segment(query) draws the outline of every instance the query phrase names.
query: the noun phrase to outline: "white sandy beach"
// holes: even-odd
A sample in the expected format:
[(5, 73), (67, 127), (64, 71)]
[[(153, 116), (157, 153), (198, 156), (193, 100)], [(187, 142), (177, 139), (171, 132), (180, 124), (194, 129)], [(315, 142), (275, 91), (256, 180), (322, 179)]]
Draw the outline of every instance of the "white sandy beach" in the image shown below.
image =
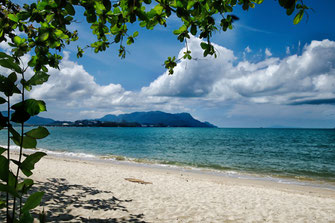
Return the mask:
[[(42, 159), (36, 166), (33, 177), (39, 189), (46, 192), (44, 199), (44, 208), (48, 215), (47, 221), (56, 222), (335, 222), (335, 191), (320, 188), (283, 184), (265, 181), (253, 180), (247, 180), (167, 169), (152, 168), (126, 164), (117, 164), (110, 162), (89, 161), (47, 156)], [(136, 178), (153, 184), (141, 184), (128, 181), (124, 178)]]

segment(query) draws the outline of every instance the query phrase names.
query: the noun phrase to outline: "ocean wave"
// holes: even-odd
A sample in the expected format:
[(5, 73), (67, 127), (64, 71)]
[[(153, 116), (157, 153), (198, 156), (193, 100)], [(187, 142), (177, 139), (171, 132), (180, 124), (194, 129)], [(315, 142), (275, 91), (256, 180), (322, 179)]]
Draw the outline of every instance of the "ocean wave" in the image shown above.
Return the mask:
[[(49, 150), (42, 148), (37, 148), (35, 149), (24, 149), (24, 152), (32, 153), (37, 151), (46, 153), (47, 154), (52, 156), (63, 157), (75, 158), (92, 159), (100, 159), (96, 155), (84, 153), (78, 153), (66, 151), (57, 151)], [(11, 145), (11, 150), (14, 151), (19, 152), (20, 148), (19, 146), (15, 145)], [(0, 145), (1, 146), (5, 148), (8, 146)]]
[[(296, 176), (281, 174), (261, 173), (239, 170), (235, 170), (229, 167), (225, 167), (218, 165), (195, 164), (173, 161), (142, 158), (135, 158), (119, 155), (110, 154), (108, 155), (97, 155), (85, 153), (79, 153), (62, 150), (50, 150), (43, 148), (38, 148), (34, 149), (24, 149), (25, 152), (32, 153), (37, 151), (44, 152), (50, 156), (86, 160), (91, 160), (107, 162), (112, 162), (133, 164), (159, 168), (167, 168), (177, 170), (207, 174), (218, 176), (228, 177), (251, 180), (261, 180), (275, 182), (285, 184), (320, 187), (335, 190), (335, 184), (333, 181), (321, 180), (310, 177), (302, 176)], [(16, 145), (11, 145), (11, 150), (18, 152), (20, 147)], [(0, 145), (5, 148), (8, 146)]]

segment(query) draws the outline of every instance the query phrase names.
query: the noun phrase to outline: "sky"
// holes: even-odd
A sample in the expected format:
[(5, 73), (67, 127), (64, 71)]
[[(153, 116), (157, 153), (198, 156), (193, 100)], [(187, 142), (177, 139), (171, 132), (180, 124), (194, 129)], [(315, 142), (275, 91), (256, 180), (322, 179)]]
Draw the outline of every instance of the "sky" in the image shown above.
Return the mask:
[[(175, 17), (169, 19), (167, 28), (158, 27), (152, 32), (136, 26), (130, 27), (130, 33), (138, 29), (139, 35), (132, 46), (128, 47), (128, 53), (125, 59), (117, 58), (117, 47), (112, 47), (105, 52), (96, 54), (89, 49), (80, 60), (76, 58), (76, 45), (83, 46), (95, 39), (83, 17), (79, 16), (76, 23), (70, 27), (79, 31), (79, 40), (66, 48), (63, 54), (64, 58), (60, 66), (60, 70), (50, 69), (50, 77), (48, 82), (35, 88), (29, 93), (29, 97), (46, 100), (48, 111), (40, 115), (58, 120), (75, 120), (89, 118), (99, 118), (107, 114), (119, 114), (137, 111), (147, 111), (158, 110), (172, 113), (189, 112), (193, 117), (203, 121), (208, 121), (220, 127), (290, 127), (313, 128), (335, 128), (335, 31), (334, 27), (335, 15), (332, 11), (335, 7), (335, 1), (331, 0), (318, 1), (306, 0), (305, 4), (313, 8), (298, 26), (293, 24), (293, 16), (287, 16), (284, 9), (279, 6), (278, 1), (268, 0), (248, 11), (243, 11), (240, 6), (235, 7), (233, 14), (239, 17), (239, 21), (235, 21), (233, 30), (215, 32), (212, 41), (218, 54), (218, 58), (202, 56), (203, 52), (200, 47), (201, 39), (193, 35), (187, 42), (194, 60), (180, 60), (173, 75), (169, 75), (162, 64), (168, 56), (182, 56), (185, 49), (184, 43), (180, 43), (172, 32), (181, 25)], [(1, 43), (0, 48), (4, 51), (9, 50), (7, 44)], [(28, 76), (34, 73), (28, 69)], [(29, 61), (29, 54), (24, 59)]]

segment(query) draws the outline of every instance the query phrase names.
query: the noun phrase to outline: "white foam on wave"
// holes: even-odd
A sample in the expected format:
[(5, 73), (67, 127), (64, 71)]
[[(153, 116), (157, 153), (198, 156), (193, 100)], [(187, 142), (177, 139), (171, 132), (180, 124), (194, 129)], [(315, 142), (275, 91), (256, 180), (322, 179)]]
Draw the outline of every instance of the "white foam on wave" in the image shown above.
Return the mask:
[[(37, 152), (43, 152), (49, 155), (53, 156), (62, 157), (66, 157), (84, 159), (99, 159), (98, 157), (92, 154), (82, 153), (71, 152), (65, 151), (57, 151), (49, 150), (42, 148), (38, 148), (34, 149), (25, 149), (23, 150), (29, 153)], [(16, 145), (11, 145), (11, 150), (13, 151), (17, 151), (17, 153), (20, 149), (20, 147)], [(1, 146), (5, 148), (8, 146), (0, 145)]]

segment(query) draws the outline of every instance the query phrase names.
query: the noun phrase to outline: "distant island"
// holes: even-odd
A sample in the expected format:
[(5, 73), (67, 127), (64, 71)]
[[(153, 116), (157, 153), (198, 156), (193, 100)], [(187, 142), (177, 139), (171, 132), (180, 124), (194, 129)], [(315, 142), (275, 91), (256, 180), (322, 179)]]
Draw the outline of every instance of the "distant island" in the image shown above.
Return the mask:
[[(202, 122), (193, 118), (189, 113), (178, 113), (174, 114), (158, 111), (150, 111), (148, 112), (137, 112), (126, 114), (114, 115), (110, 114), (98, 119), (88, 119), (73, 121), (57, 121), (49, 118), (45, 118), (37, 116), (31, 117), (25, 124), (34, 126), (36, 125), (51, 126), (60, 126), (67, 127), (71, 126), (76, 127), (136, 127), (196, 127), (213, 128), (217, 128), (216, 126), (208, 122)], [(0, 112), (5, 116), (7, 116), (7, 112)]]

